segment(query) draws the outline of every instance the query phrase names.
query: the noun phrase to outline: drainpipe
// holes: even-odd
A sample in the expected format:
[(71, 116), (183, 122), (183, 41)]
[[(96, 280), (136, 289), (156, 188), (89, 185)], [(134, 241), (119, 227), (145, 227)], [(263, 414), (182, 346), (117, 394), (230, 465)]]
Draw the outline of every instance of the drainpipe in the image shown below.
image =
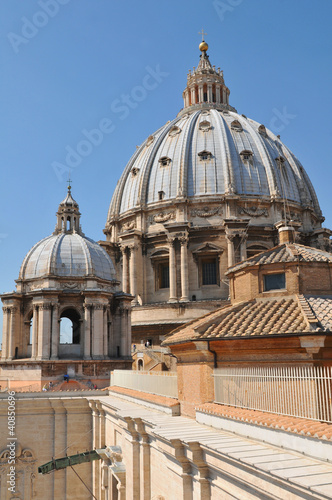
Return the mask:
[(217, 362), (217, 355), (216, 351), (215, 351), (211, 349), (210, 348), (210, 341), (208, 340), (207, 339), (208, 351), (212, 353), (214, 358), (214, 368), (217, 368), (218, 367)]

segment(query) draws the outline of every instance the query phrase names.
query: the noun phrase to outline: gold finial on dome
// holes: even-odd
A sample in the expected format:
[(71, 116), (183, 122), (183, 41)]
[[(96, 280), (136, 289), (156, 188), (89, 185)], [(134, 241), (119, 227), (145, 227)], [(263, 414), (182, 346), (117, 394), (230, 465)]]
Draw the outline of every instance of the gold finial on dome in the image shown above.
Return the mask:
[(202, 35), (202, 41), (199, 46), (199, 50), (203, 52), (206, 52), (208, 49), (208, 45), (205, 41), (204, 39), (204, 35), (207, 35), (207, 33), (205, 33), (203, 28), (202, 27), (202, 31), (198, 33), (201, 35)]

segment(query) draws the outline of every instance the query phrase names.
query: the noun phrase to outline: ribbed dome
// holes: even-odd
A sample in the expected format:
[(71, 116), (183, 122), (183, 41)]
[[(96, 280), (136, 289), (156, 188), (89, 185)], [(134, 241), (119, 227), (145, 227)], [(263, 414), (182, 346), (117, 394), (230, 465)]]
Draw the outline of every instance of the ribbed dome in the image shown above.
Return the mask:
[(202, 103), (186, 108), (172, 121), (168, 123), (153, 134), (139, 147), (128, 163), (113, 195), (108, 215), (109, 220), (130, 210), (155, 204), (159, 201), (174, 200), (180, 198), (196, 199), (231, 194), (246, 197), (263, 197), (272, 200), (285, 199), (304, 208), (311, 207), (319, 217), (321, 213), (316, 195), (309, 178), (299, 161), (277, 136), (260, 124), (233, 111), (227, 106)]
[(29, 251), (24, 260), (20, 270), (19, 279), (30, 279), (42, 277), (50, 275), (64, 277), (78, 277), (93, 276), (108, 280), (115, 280), (115, 272), (113, 263), (107, 254), (99, 244), (88, 238), (79, 234), (65, 233), (60, 233), (49, 236), (40, 241)]

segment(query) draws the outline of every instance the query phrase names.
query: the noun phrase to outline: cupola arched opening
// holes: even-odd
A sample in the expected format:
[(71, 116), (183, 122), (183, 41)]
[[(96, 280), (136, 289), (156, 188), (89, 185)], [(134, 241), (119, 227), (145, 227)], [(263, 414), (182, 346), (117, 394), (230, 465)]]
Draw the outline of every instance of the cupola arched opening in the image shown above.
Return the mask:
[(80, 344), (80, 327), (81, 319), (79, 313), (74, 309), (67, 309), (63, 311), (60, 317), (60, 344)]
[(73, 308), (68, 308), (63, 311), (60, 316), (60, 338), (58, 350), (59, 359), (79, 359), (82, 355), (83, 344), (81, 341), (82, 336), (81, 333), (81, 328), (82, 320), (78, 311)]

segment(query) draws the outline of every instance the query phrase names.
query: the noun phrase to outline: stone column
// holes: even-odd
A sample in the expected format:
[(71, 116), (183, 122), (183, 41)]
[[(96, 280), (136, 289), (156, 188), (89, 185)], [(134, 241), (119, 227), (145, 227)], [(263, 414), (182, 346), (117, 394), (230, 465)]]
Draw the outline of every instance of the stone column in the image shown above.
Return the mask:
[(92, 341), (92, 359), (103, 359), (103, 314), (104, 304), (94, 304), (92, 309), (93, 317), (93, 326), (92, 330), (93, 334)]
[(83, 305), (84, 309), (84, 343), (83, 341), (84, 349), (84, 353), (83, 355), (84, 359), (91, 359), (91, 305), (86, 303)]
[(199, 99), (199, 103), (205, 102), (204, 101), (203, 85), (201, 83), (198, 87), (199, 94), (198, 95)]
[(247, 257), (247, 248), (246, 246), (247, 236), (248, 238), (247, 234), (242, 234), (241, 236), (240, 253), (240, 257), (241, 261), (246, 259)]
[(128, 251), (127, 247), (123, 246), (121, 246), (122, 258), (122, 290), (126, 293), (128, 293)]
[(191, 104), (195, 104), (196, 102), (196, 90), (194, 86), (192, 89), (191, 87)]
[(53, 304), (52, 317), (52, 321), (51, 342), (51, 359), (58, 359), (59, 354), (60, 334), (60, 330), (59, 309), (59, 305), (60, 304), (57, 303)]
[(9, 360), (13, 359), (14, 355), (15, 341), (16, 334), (15, 336), (16, 318), (16, 314), (17, 308), (13, 306), (9, 307), (10, 313), (10, 320), (9, 335), (7, 341), (7, 346), (8, 352), (7, 359)]
[(222, 91), (223, 99), (222, 97), (222, 101), (225, 105), (227, 102), (226, 95), (226, 91), (225, 87), (223, 87)]
[(219, 103), (221, 102), (220, 87), (220, 85), (216, 85), (216, 102)]
[[(92, 442), (93, 450), (99, 447), (100, 436), (99, 431), (100, 430), (99, 425), (99, 414), (96, 403), (97, 402), (89, 400), (89, 405), (92, 410), (92, 427), (93, 431)], [(92, 468), (93, 474), (92, 478), (93, 490), (93, 494), (99, 499), (100, 487), (100, 477), (101, 479), (100, 470), (100, 466), (99, 461), (92, 461)]]
[(187, 249), (188, 241), (188, 236), (183, 236), (179, 238), (181, 246), (181, 297), (180, 301), (185, 302), (189, 301), (189, 289), (188, 268), (188, 253)]
[[(64, 456), (67, 446), (67, 412), (63, 402), (59, 399), (49, 398), (49, 404), (54, 411), (53, 420), (53, 430), (50, 441), (53, 444), (52, 457), (59, 457)], [(50, 498), (66, 498), (66, 470), (64, 469), (56, 471), (56, 478), (53, 482), (53, 492), (50, 492)]]
[(51, 303), (43, 303), (39, 305), (38, 337), (37, 360), (44, 360), (49, 359), (50, 355), (50, 338), (51, 316)]
[(228, 267), (230, 267), (234, 265), (235, 263), (235, 259), (234, 242), (233, 244), (234, 236), (236, 235), (230, 234), (226, 234), (228, 254)]
[(126, 328), (127, 330), (127, 321), (128, 311), (126, 307), (125, 307), (123, 303), (120, 307), (120, 312), (121, 330), (120, 343), (121, 341), (120, 348), (120, 355), (121, 357), (125, 357), (130, 354), (128, 354), (128, 342)]
[(137, 245), (132, 245), (128, 248), (130, 248), (130, 289), (131, 296), (132, 294), (134, 298), (132, 302), (133, 304), (137, 304), (137, 289), (136, 268), (136, 257)]
[(184, 101), (185, 107), (188, 107), (189, 105), (189, 94), (188, 90), (186, 90), (184, 96)]
[(207, 98), (208, 102), (213, 102), (212, 89), (212, 84), (208, 84), (207, 87)]
[(37, 355), (38, 341), (38, 327), (39, 313), (39, 309), (37, 304), (33, 304), (33, 329), (32, 338), (31, 357), (32, 359), (36, 359)]
[(105, 305), (103, 312), (103, 353), (104, 357), (108, 357), (108, 331), (107, 312), (107, 308)]
[(3, 331), (2, 346), (1, 359), (3, 360), (7, 358), (7, 354), (8, 338), (10, 330), (9, 331), (10, 325), (10, 308), (8, 307), (3, 307)]
[(169, 249), (169, 276), (170, 294), (168, 302), (177, 302), (176, 287), (176, 267), (175, 244), (175, 237), (168, 237)]

